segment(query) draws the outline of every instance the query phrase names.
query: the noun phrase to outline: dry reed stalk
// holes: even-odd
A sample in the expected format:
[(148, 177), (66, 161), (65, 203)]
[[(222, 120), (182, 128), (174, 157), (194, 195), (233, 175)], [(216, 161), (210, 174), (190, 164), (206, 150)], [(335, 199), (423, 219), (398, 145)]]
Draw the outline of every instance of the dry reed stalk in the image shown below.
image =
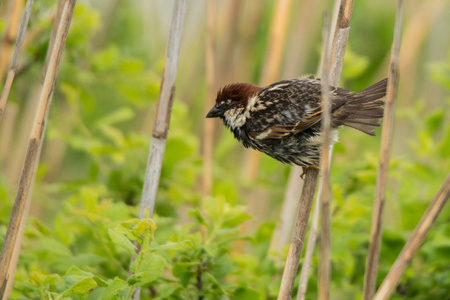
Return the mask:
[(16, 40), (16, 44), (10, 68), (8, 72), (6, 81), (2, 93), (0, 97), (0, 121), (1, 121), (9, 94), (12, 83), (19, 66), (19, 59), (23, 44), (26, 31), (28, 25), (29, 19), (31, 12), (31, 10), (34, 0), (27, 0), (26, 7), (23, 14), (19, 29), (18, 36)]
[(56, 14), (54, 19), (50, 38), (49, 43), (49, 48), (48, 46), (44, 65), (44, 74), (46, 73), (49, 63), (50, 58), (53, 50), (53, 45), (55, 41), (56, 36), (58, 27), (60, 22), (65, 0), (59, 0), (57, 5)]
[(330, 204), (331, 196), (330, 177), (331, 157), (329, 149), (331, 149), (331, 116), (329, 84), (330, 66), (329, 31), (329, 24), (328, 15), (326, 15), (323, 30), (323, 38), (324, 42), (322, 55), (323, 57), (323, 63), (321, 73), (321, 104), (323, 109), (322, 116), (322, 129), (323, 143), (321, 151), (320, 168), (322, 173), (321, 184), (319, 192), (321, 196), (321, 245), (320, 250), (321, 256), (319, 269), (318, 292), (318, 298), (324, 300), (329, 299), (329, 287), (331, 278), (331, 274), (330, 225)]
[(145, 213), (148, 211), (149, 216), (153, 216), (153, 214), (163, 159), (168, 133), (175, 86), (175, 81), (177, 73), (179, 53), (180, 49), (186, 11), (187, 5), (187, 0), (177, 0), (174, 6), (171, 26), (166, 53), (165, 64), (158, 98), (157, 109), (150, 148), (143, 189), (139, 214), (140, 219), (145, 218)]
[[(290, 8), (293, 0), (277, 0), (273, 17), (270, 28), (270, 32), (268, 42), (268, 50), (265, 61), (266, 61), (261, 78), (260, 83), (263, 86), (273, 83), (277, 80), (279, 75), (285, 41), (287, 32)], [(246, 178), (253, 179), (257, 177), (261, 153), (255, 150), (250, 150), (246, 161), (245, 172)]]
[(304, 183), (300, 199), (294, 226), (292, 233), (292, 236), (282, 277), (280, 289), (277, 300), (284, 300), (291, 299), (292, 292), (294, 287), (295, 279), (303, 246), (311, 208), (313, 200), (318, 177), (319, 170), (311, 168), (308, 168), (306, 172)]
[[(216, 7), (215, 0), (206, 0), (206, 6), (207, 31), (206, 44), (206, 70), (207, 92), (207, 97), (205, 105), (205, 116), (214, 104), (214, 97), (216, 85), (216, 68), (215, 61), (216, 57), (215, 52), (215, 39), (217, 10)], [(214, 133), (216, 121), (217, 120), (205, 118), (204, 120), (203, 133), (203, 164), (202, 187), (202, 193), (204, 197), (211, 193), (213, 175), (212, 170), (213, 151)]]
[[(304, 300), (306, 295), (309, 273), (315, 246), (317, 240), (319, 219), (320, 213), (320, 198), (316, 197), (314, 210), (310, 227), (309, 232), (304, 259), (300, 273), (299, 285), (296, 300)], [(319, 191), (321, 188), (319, 185)]]
[(431, 202), (423, 216), (399, 255), (390, 270), (372, 299), (375, 300), (380, 300), (389, 299), (396, 287), (398, 282), (417, 251), (423, 243), (431, 227), (446, 203), (450, 196), (450, 174), (449, 172), (440, 189), (432, 202)]
[(7, 27), (5, 32), (3, 36), (2, 42), (0, 46), (0, 81), (3, 81), (4, 75), (9, 61), (11, 57), (11, 52), (14, 41), (16, 39), (16, 35), (18, 30), (20, 18), (24, 0), (13, 0), (12, 6)]
[(26, 153), (17, 193), (7, 230), (6, 236), (0, 257), (0, 296), (3, 298), (7, 282), (10, 278), (7, 277), (15, 244), (19, 234), (20, 226), (24, 214), (30, 198), (29, 193), (33, 183), (33, 175), (39, 159), (40, 148), (42, 143), (51, 102), (51, 97), (54, 87), (62, 54), (70, 25), (76, 0), (67, 0), (65, 3), (59, 27), (56, 36), (48, 68), (45, 74), (44, 81), (40, 97), (39, 105)]
[(379, 162), (372, 220), (369, 247), (367, 260), (365, 270), (363, 294), (363, 299), (367, 300), (372, 299), (375, 291), (382, 232), (383, 212), (389, 166), (390, 152), (395, 114), (395, 102), (397, 93), (399, 76), (399, 57), (401, 38), (403, 11), (403, 0), (399, 0), (396, 14), (394, 34), (394, 38), (391, 51), (391, 60), (389, 70), (386, 100), (383, 120)]
[[(325, 109), (329, 108), (329, 103), (326, 107), (323, 103), (324, 111), (323, 125), (324, 135), (324, 142), (321, 155), (321, 166), (322, 176), (319, 183), (318, 201), (321, 203), (321, 245), (320, 249), (321, 255), (319, 270), (319, 276), (318, 287), (319, 299), (329, 299), (330, 295), (329, 289), (331, 278), (331, 228), (330, 212), (331, 190), (330, 178), (331, 160), (333, 148), (330, 139), (328, 126), (331, 126), (331, 119), (326, 121), (326, 114)], [(327, 73), (323, 71), (329, 69), (330, 85), (338, 86), (343, 65), (348, 38), (350, 30), (350, 20), (353, 8), (354, 0), (342, 0), (339, 5), (336, 4), (335, 8), (339, 8), (339, 13), (333, 14), (337, 16), (334, 27), (335, 31), (332, 46), (331, 57), (329, 60), (326, 55), (322, 61), (324, 65), (322, 72), (322, 84), (324, 84), (324, 77)], [(322, 86), (328, 86), (328, 80), (326, 85)], [(324, 87), (321, 92), (324, 93)]]
[[(300, 218), (306, 219), (306, 225), (307, 225), (313, 200), (315, 187), (317, 183), (318, 173), (313, 169), (308, 169), (305, 176), (305, 180), (295, 223), (293, 231), (289, 250), (283, 275), (278, 299), (290, 299), (294, 285), (297, 269), (301, 254), (304, 238), (305, 236), (303, 230), (306, 232), (306, 228), (299, 228), (302, 224)], [(342, 0), (339, 7), (339, 14), (337, 18), (336, 27), (331, 50), (331, 61), (333, 62), (331, 66), (331, 84), (338, 82), (341, 72), (350, 28), (349, 24), (353, 6), (354, 0)], [(312, 193), (304, 192), (313, 190)], [(302, 204), (302, 201), (307, 202)], [(299, 236), (299, 233), (304, 234)], [(305, 193), (309, 194), (304, 196)], [(331, 147), (329, 151), (331, 152)]]
[[(158, 97), (156, 113), (145, 176), (139, 212), (139, 218), (144, 219), (147, 213), (149, 217), (153, 216), (157, 192), (159, 184), (163, 160), (168, 133), (175, 89), (175, 83), (178, 67), (178, 63), (185, 18), (187, 7), (187, 0), (177, 0), (174, 5), (165, 59), (165, 64)], [(140, 299), (140, 288), (137, 288), (131, 299), (136, 300)]]
[[(298, 77), (298, 70), (302, 70), (307, 59), (306, 50), (310, 47), (311, 41), (314, 31), (311, 27), (317, 17), (316, 15), (321, 9), (317, 9), (318, 1), (309, 0), (300, 2), (301, 7), (298, 10), (300, 13), (293, 30), (294, 33), (290, 40), (290, 44), (286, 56), (286, 63), (283, 69), (283, 78), (291, 78)], [(273, 234), (269, 249), (269, 253), (274, 252), (280, 252), (284, 246), (288, 244), (295, 215), (291, 213), (296, 210), (298, 203), (298, 196), (301, 192), (303, 181), (299, 182), (298, 179), (302, 173), (301, 167), (292, 165), (289, 176), (277, 225)]]
[(301, 167), (297, 166), (292, 166), (290, 172), (284, 196), (284, 198), (280, 213), (280, 216), (277, 222), (277, 226), (274, 231), (271, 241), (269, 249), (269, 253), (276, 252), (281, 252), (284, 246), (289, 243), (289, 238), (291, 234), (291, 231), (295, 216), (292, 212), (296, 210), (298, 205), (298, 196), (301, 192), (303, 187), (303, 181), (298, 181), (303, 171)]

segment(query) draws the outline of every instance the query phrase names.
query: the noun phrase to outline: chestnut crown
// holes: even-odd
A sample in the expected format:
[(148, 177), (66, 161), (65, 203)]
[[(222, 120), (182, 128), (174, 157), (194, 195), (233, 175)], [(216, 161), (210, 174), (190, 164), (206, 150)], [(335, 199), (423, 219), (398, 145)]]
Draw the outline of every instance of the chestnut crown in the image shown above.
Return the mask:
[(227, 85), (218, 91), (216, 101), (216, 103), (206, 116), (207, 118), (222, 117), (226, 111), (232, 108), (241, 107), (246, 107), (248, 100), (252, 97), (257, 95), (261, 89), (261, 87), (248, 83), (235, 83)]

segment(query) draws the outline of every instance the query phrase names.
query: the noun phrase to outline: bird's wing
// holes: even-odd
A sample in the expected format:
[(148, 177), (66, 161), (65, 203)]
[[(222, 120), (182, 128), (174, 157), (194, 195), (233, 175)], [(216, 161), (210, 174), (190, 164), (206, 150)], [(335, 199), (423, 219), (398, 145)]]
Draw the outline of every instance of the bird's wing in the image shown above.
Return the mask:
[[(249, 128), (249, 134), (251, 138), (261, 141), (267, 141), (279, 139), (285, 139), (307, 129), (321, 121), (323, 109), (321, 103), (321, 85), (319, 80), (311, 78), (300, 78), (300, 79), (281, 81), (266, 87), (258, 95), (259, 99), (255, 107), (253, 122), (258, 123), (257, 126), (252, 126)], [(331, 94), (336, 96), (331, 97), (332, 111), (338, 108), (345, 102), (345, 97), (338, 97), (350, 92), (330, 85)], [(252, 127), (258, 130), (252, 130)]]

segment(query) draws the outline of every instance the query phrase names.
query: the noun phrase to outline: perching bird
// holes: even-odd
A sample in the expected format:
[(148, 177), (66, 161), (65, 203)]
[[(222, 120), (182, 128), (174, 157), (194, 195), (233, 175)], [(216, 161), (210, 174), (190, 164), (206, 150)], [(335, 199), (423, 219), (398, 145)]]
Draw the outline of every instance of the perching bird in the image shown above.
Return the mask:
[[(321, 85), (320, 80), (313, 77), (305, 77), (296, 79), (279, 81), (263, 88), (249, 83), (236, 83), (227, 85), (218, 91), (216, 103), (208, 113), (206, 117), (211, 118), (219, 117), (233, 133), (236, 139), (242, 142), (244, 146), (258, 150), (284, 163), (294, 164), (304, 167), (318, 167), (322, 142), (321, 123), (322, 116), (321, 97)], [(357, 93), (330, 85), (331, 121), (332, 130), (331, 134), (332, 144), (338, 140), (336, 130), (343, 125), (353, 128), (373, 136), (375, 127), (380, 126), (380, 120), (383, 116), (384, 97), (386, 94), (387, 78)]]

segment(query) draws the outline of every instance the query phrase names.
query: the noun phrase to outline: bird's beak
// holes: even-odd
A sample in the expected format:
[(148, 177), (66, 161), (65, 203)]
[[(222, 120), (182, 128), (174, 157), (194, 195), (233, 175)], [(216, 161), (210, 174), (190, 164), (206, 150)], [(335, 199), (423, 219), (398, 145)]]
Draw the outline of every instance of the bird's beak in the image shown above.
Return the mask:
[(217, 108), (216, 106), (213, 106), (211, 110), (210, 110), (206, 116), (206, 118), (213, 118), (218, 117), (222, 115), (222, 110)]

